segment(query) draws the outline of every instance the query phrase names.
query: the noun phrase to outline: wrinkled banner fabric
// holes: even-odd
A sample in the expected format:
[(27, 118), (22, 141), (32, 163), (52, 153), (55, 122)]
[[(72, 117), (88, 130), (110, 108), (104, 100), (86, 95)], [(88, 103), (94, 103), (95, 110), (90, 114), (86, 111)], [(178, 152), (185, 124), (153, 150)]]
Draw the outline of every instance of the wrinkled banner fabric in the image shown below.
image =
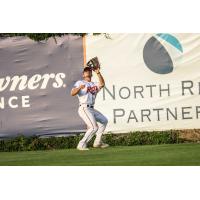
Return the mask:
[(36, 42), (26, 37), (2, 38), (0, 41), (0, 137), (7, 137), (14, 136), (21, 134), (28, 136), (31, 135), (44, 135), (68, 133), (79, 132), (86, 128), (77, 113), (78, 107), (78, 99), (70, 96), (70, 90), (76, 80), (80, 78), (83, 64), (83, 44), (82, 37), (72, 36), (51, 38), (46, 41)]

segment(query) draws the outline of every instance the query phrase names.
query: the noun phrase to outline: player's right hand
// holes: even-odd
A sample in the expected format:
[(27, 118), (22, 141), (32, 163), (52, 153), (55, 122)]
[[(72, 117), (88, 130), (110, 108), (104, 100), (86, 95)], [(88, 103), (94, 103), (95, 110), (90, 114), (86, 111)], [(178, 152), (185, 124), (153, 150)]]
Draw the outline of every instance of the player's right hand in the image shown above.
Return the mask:
[(85, 87), (85, 85), (80, 85), (80, 89), (84, 89)]

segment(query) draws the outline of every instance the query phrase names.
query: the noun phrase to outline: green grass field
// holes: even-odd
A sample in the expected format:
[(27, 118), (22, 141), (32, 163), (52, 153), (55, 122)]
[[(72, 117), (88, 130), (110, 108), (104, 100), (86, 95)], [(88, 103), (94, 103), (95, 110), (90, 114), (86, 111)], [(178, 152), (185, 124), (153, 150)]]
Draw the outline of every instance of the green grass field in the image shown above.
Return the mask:
[(75, 149), (56, 150), (48, 151), (40, 151), (18, 152), (0, 152), (0, 165), (3, 166), (59, 166), (113, 166), (181, 166), (187, 166), (200, 165), (200, 144), (166, 144), (164, 145), (155, 145), (133, 146), (124, 146), (112, 147), (105, 149), (92, 149), (89, 151), (79, 151)]

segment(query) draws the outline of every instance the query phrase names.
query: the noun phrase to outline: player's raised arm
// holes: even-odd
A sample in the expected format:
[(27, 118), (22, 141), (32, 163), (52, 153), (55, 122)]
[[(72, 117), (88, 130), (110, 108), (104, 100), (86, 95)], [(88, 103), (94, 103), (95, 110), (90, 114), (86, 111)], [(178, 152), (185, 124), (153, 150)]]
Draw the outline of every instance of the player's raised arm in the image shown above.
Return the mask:
[(99, 81), (99, 85), (100, 89), (104, 87), (105, 86), (105, 82), (103, 77), (100, 72), (100, 68), (97, 68), (93, 70), (96, 72), (96, 73), (98, 77)]

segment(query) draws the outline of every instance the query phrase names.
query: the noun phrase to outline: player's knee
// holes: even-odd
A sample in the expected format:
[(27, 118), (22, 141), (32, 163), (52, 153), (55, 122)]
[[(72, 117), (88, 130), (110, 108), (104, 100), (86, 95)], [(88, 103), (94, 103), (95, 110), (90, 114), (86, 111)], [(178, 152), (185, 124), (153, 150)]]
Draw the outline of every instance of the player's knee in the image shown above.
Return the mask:
[(93, 131), (94, 133), (97, 132), (98, 128), (99, 127), (95, 125), (93, 128)]
[(104, 125), (107, 125), (108, 121), (109, 120), (105, 117), (102, 122)]
[(92, 131), (90, 132), (94, 132), (93, 133), (97, 132), (98, 128), (98, 126), (94, 125), (88, 128)]

